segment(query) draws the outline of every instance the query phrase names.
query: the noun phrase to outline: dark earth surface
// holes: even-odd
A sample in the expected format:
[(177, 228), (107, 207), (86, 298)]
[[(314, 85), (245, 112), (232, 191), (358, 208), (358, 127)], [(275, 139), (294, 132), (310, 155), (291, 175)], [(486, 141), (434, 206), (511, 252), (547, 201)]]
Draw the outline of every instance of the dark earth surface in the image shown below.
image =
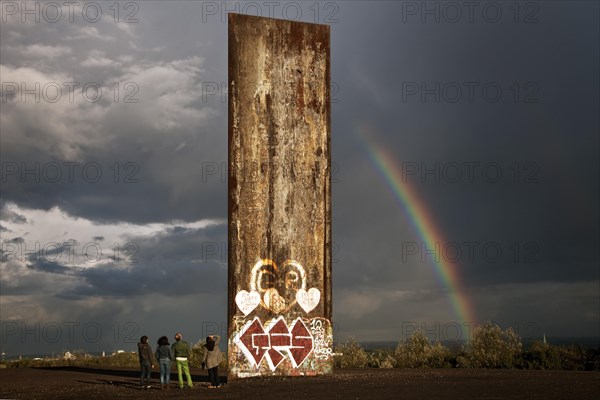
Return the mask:
[(131, 368), (109, 368), (54, 367), (50, 368), (14, 368), (0, 369), (0, 399), (215, 399), (415, 399), (600, 399), (600, 372), (461, 369), (371, 369), (337, 370), (333, 375), (316, 377), (256, 378), (231, 381), (220, 388), (208, 389), (206, 370), (190, 369), (195, 383), (195, 389), (178, 389), (176, 375), (172, 373), (171, 390), (160, 390), (157, 372), (153, 372), (153, 387), (144, 391), (139, 388), (139, 371)]

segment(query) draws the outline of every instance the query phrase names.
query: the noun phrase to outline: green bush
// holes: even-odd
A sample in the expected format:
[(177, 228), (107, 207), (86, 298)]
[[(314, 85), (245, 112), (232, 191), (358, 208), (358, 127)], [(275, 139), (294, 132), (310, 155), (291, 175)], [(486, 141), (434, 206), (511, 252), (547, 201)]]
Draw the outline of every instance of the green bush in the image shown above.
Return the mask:
[(399, 343), (396, 349), (390, 357), (387, 364), (399, 368), (437, 368), (452, 367), (451, 361), (452, 355), (450, 351), (439, 342), (433, 344), (429, 342), (425, 334), (419, 330), (414, 333), (408, 340)]
[(561, 369), (566, 370), (584, 370), (585, 366), (585, 361), (586, 351), (579, 346), (559, 346), (558, 351), (559, 357), (561, 361)]
[(525, 369), (560, 370), (600, 370), (600, 349), (584, 349), (579, 346), (572, 345), (570, 346), (559, 346), (538, 342), (534, 342), (527, 351), (522, 352), (521, 367)]
[(376, 350), (378, 351), (369, 352), (367, 353), (368, 357), (368, 361), (367, 363), (368, 367), (375, 368), (394, 368), (392, 361), (391, 363), (390, 351), (386, 350)]
[(473, 336), (466, 346), (463, 353), (458, 358), (458, 366), (470, 368), (513, 368), (518, 367), (522, 349), (522, 345), (520, 337), (510, 328), (503, 330), (497, 325), (490, 322), (487, 322), (482, 325), (477, 326), (473, 332)]
[(368, 366), (370, 358), (366, 351), (351, 337), (347, 342), (337, 345), (335, 351), (337, 354), (334, 359), (334, 367), (339, 368), (363, 368)]
[(191, 355), (189, 359), (189, 365), (193, 367), (201, 367), (203, 357), (206, 350), (205, 346), (205, 340), (202, 339), (197, 342), (191, 346)]
[(521, 368), (528, 369), (557, 370), (562, 369), (562, 365), (561, 356), (558, 347), (537, 341), (530, 346), (529, 350), (522, 353), (521, 364)]
[(593, 370), (598, 372), (600, 369), (600, 348), (596, 348), (592, 349), (588, 349), (585, 354), (584, 365), (584, 369), (589, 371)]

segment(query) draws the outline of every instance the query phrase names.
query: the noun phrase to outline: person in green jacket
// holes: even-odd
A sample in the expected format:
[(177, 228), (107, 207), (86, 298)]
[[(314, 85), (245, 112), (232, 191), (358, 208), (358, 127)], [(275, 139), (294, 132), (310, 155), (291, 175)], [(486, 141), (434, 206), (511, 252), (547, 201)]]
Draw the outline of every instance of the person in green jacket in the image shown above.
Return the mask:
[(178, 332), (175, 336), (176, 342), (172, 346), (172, 350), (175, 357), (178, 373), (179, 388), (183, 390), (184, 386), (182, 371), (186, 375), (188, 387), (193, 389), (193, 384), (189, 370), (188, 359), (190, 357), (191, 353), (190, 347), (187, 342), (182, 340), (182, 334)]

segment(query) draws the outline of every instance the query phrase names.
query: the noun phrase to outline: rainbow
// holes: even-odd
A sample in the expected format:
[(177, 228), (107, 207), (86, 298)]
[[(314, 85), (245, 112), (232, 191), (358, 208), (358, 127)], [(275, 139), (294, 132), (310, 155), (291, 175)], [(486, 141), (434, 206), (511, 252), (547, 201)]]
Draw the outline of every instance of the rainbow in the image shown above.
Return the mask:
[[(407, 181), (403, 181), (401, 173), (392, 155), (381, 146), (376, 143), (373, 129), (366, 125), (357, 126), (357, 135), (364, 144), (370, 159), (376, 169), (381, 175), (401, 205), (413, 227), (428, 249), (436, 249), (435, 243), (441, 244), (445, 243), (442, 234), (435, 224), (423, 202), (419, 197), (417, 192)], [(436, 258), (430, 257), (437, 276), (441, 282), (448, 290), (451, 304), (457, 318), (462, 322), (476, 322), (475, 313), (465, 293), (461, 288), (457, 265), (446, 261), (439, 253)]]

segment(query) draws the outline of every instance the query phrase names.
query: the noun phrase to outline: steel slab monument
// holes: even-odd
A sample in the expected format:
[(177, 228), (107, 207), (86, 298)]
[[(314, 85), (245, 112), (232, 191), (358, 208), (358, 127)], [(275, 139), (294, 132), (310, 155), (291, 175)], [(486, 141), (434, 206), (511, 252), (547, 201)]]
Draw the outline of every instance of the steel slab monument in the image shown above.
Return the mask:
[(332, 372), (331, 273), (330, 102), (330, 35), (329, 26), (236, 14), (228, 14), (229, 70), (228, 266), (229, 270), (228, 347), (229, 377), (233, 379), (254, 376), (287, 375), (318, 375)]

